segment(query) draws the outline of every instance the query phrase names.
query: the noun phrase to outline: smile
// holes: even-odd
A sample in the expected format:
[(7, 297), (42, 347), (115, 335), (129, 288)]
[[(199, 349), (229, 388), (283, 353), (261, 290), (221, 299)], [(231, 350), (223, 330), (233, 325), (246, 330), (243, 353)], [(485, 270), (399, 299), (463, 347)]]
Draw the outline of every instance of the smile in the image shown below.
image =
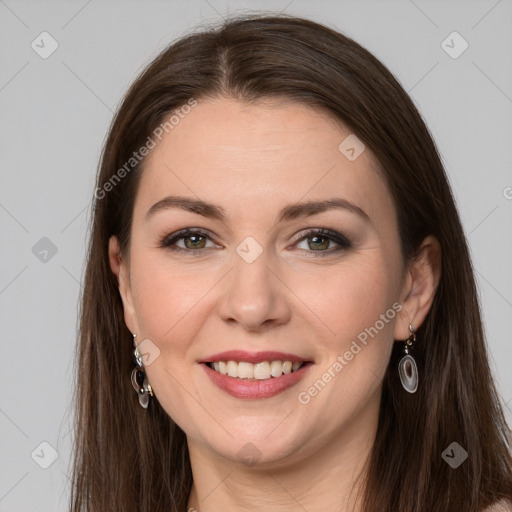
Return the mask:
[(204, 362), (200, 364), (213, 384), (222, 391), (233, 397), (240, 399), (252, 400), (269, 398), (277, 395), (294, 386), (307, 374), (314, 363), (310, 361), (297, 362), (274, 360), (272, 361), (262, 361), (258, 363), (253, 363), (229, 361)]
[(298, 371), (306, 362), (296, 362), (288, 361), (274, 360), (272, 361), (264, 361), (254, 364), (249, 362), (221, 361), (206, 363), (210, 368), (222, 375), (227, 375), (231, 377), (241, 379), (264, 380), (279, 377)]

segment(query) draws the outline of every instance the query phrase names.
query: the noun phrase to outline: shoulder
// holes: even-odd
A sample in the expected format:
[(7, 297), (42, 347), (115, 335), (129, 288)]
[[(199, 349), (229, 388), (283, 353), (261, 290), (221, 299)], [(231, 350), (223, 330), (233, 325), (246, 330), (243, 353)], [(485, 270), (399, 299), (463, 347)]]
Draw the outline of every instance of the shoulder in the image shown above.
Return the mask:
[(485, 509), (483, 512), (512, 512), (512, 504), (503, 500), (497, 502), (491, 506)]

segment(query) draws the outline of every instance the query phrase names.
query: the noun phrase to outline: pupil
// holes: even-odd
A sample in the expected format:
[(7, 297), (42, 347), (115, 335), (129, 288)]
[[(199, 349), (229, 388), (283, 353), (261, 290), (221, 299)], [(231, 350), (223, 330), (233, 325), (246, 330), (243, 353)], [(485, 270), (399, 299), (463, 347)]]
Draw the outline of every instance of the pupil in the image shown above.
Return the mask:
[(203, 247), (200, 245), (202, 241), (203, 243), (204, 241), (204, 237), (200, 235), (189, 235), (186, 239), (186, 244), (188, 248), (193, 247), (191, 248)]
[[(311, 244), (309, 244), (310, 248), (317, 249), (327, 249), (329, 244), (329, 239), (316, 235), (311, 237), (310, 237), (314, 244), (312, 248)], [(323, 240), (325, 242), (319, 244), (316, 242)]]

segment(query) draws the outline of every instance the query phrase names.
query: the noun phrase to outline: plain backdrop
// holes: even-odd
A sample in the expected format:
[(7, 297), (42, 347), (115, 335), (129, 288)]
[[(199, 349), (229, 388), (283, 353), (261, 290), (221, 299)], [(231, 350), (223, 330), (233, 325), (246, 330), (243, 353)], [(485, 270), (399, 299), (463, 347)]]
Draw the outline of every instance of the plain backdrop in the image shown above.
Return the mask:
[(123, 94), (145, 64), (173, 40), (206, 22), (214, 22), (229, 14), (261, 10), (278, 11), (308, 17), (342, 31), (370, 50), (393, 72), (420, 110), (438, 145), (458, 203), (476, 269), (491, 360), (496, 381), (511, 420), (512, 390), (512, 171), (512, 4), (511, 0), (449, 1), (333, 1), (323, 0), (229, 1), (223, 0), (153, 1), (110, 1), (88, 0), (59, 2), (0, 0), (0, 229), (0, 314), (1, 324), (0, 397), (0, 512), (67, 511), (72, 419), (73, 359), (76, 340), (77, 306), (82, 277), (89, 210), (101, 146), (117, 105)]

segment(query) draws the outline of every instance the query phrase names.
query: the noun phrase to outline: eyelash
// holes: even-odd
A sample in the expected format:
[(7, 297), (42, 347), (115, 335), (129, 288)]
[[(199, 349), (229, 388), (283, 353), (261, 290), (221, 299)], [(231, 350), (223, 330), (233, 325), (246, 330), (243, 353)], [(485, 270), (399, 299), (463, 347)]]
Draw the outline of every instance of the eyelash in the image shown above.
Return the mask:
[[(315, 257), (333, 254), (351, 248), (351, 242), (344, 235), (328, 229), (323, 228), (321, 229), (312, 229), (302, 234), (300, 238), (294, 242), (297, 244), (314, 236), (325, 238), (338, 244), (338, 248), (321, 251), (310, 250), (305, 252), (313, 253)], [(210, 240), (210, 234), (200, 229), (191, 229), (187, 228), (166, 236), (160, 241), (160, 247), (168, 249), (173, 251), (187, 253), (194, 253), (198, 255), (208, 248), (198, 249), (190, 249), (178, 247), (172, 247), (176, 242), (180, 240), (192, 235), (198, 235), (206, 238)]]

